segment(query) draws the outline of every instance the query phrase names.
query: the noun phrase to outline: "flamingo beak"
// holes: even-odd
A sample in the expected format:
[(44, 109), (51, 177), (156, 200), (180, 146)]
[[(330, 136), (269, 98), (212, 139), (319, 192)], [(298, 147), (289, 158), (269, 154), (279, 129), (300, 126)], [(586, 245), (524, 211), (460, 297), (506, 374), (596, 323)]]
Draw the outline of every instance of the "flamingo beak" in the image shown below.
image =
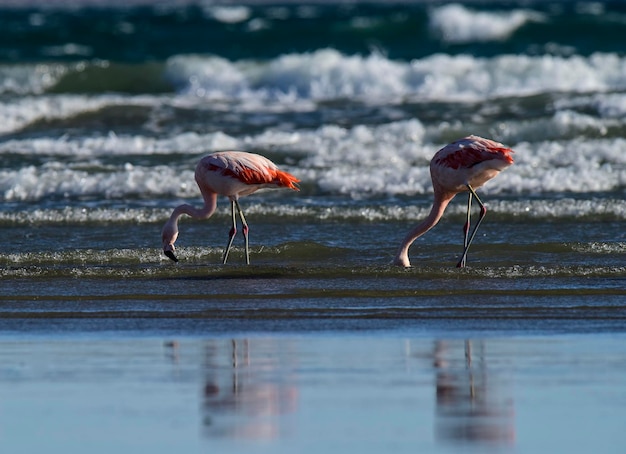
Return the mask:
[(163, 253), (168, 257), (175, 262), (176, 262), (180, 261), (178, 259), (173, 252), (174, 251), (168, 250)]

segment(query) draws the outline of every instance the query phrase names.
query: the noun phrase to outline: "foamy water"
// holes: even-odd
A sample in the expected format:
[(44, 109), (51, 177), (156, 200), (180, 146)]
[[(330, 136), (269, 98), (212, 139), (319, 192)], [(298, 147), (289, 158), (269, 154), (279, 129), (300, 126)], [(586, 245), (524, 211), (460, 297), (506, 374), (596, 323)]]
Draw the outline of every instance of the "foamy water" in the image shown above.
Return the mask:
[(507, 39), (518, 29), (528, 22), (538, 22), (547, 20), (543, 14), (527, 9), (515, 9), (506, 11), (486, 12), (480, 12), (459, 4), (452, 3), (444, 6), (433, 8), (431, 12), (430, 27), (433, 34), (445, 42), (454, 43), (460, 43), (478, 41), (497, 41)]
[[(45, 164), (0, 170), (0, 193), (6, 201), (37, 201), (52, 198), (102, 197), (106, 199), (140, 196), (144, 198), (170, 196), (185, 197), (198, 196), (198, 191), (193, 180), (194, 154), (198, 157), (205, 152), (223, 149), (272, 149), (274, 154), (285, 161), (284, 168), (298, 175), (305, 185), (323, 192), (351, 195), (355, 197), (406, 194), (423, 194), (431, 192), (428, 161), (443, 143), (432, 141), (452, 133), (450, 125), (426, 126), (416, 119), (375, 126), (359, 126), (349, 129), (333, 126), (325, 126), (317, 129), (285, 132), (269, 130), (257, 135), (234, 137), (221, 133), (201, 134), (185, 133), (169, 138), (121, 137), (111, 134), (105, 137), (72, 139), (67, 137), (56, 138), (16, 139), (0, 143), (0, 153), (28, 156), (32, 159), (45, 159)], [(488, 194), (534, 194), (563, 192), (597, 193), (618, 190), (626, 185), (626, 159), (623, 152), (626, 140), (618, 138), (569, 139), (573, 130), (589, 128), (587, 116), (562, 111), (543, 124), (539, 120), (533, 128), (557, 135), (560, 127), (564, 140), (517, 141), (512, 138), (524, 135), (532, 127), (524, 122), (513, 122), (507, 129), (511, 140), (505, 142), (515, 150), (516, 164), (484, 188)], [(193, 158), (171, 165), (163, 164), (164, 156), (178, 154), (183, 150)], [(146, 164), (135, 164), (136, 156), (147, 156), (138, 160)]]
[[(199, 8), (161, 5), (144, 9), (140, 16), (152, 26), (148, 29), (127, 10), (77, 10), (67, 15), (63, 8), (48, 16), (35, 12), (11, 12), (35, 30), (54, 34), (53, 19), (61, 21), (73, 39), (41, 42), (32, 34), (33, 46), (20, 46), (17, 37), (0, 45), (0, 55), (8, 59), (0, 68), (0, 179), (0, 225), (57, 227), (114, 225), (114, 230), (130, 224), (151, 228), (164, 222), (174, 206), (183, 203), (202, 204), (193, 176), (197, 160), (216, 150), (245, 150), (261, 153), (301, 179), (301, 192), (269, 191), (244, 200), (249, 216), (285, 225), (404, 223), (422, 220), (430, 210), (432, 189), (428, 165), (434, 153), (445, 144), (471, 133), (490, 137), (514, 149), (515, 164), (480, 189), (492, 219), (509, 222), (619, 222), (626, 218), (624, 195), (626, 184), (626, 57), (614, 49), (614, 38), (599, 41), (593, 49), (566, 32), (576, 23), (599, 32), (620, 25), (619, 14), (602, 5), (550, 8), (540, 4), (471, 6), (459, 4), (379, 6), (219, 6), (202, 4)], [(97, 20), (110, 27), (113, 35), (80, 35), (75, 23)], [(446, 211), (454, 220), (462, 218), (466, 206), (461, 196)], [(589, 242), (623, 241), (619, 228)], [(404, 227), (381, 235), (394, 245)], [(220, 201), (216, 218), (228, 219), (228, 205)], [(127, 39), (126, 46), (110, 46), (111, 41)], [(324, 31), (319, 34), (300, 33), (309, 27)], [(191, 19), (200, 21), (206, 28), (191, 28)], [(354, 42), (369, 42), (366, 48), (354, 48)], [(284, 49), (285, 36), (292, 36), (291, 46)], [(532, 41), (534, 35), (547, 37), (547, 42)], [(224, 45), (213, 50), (216, 35)], [(167, 47), (176, 38), (176, 48)]]
[[(332, 48), (327, 48), (308, 53), (286, 54), (264, 62), (252, 60), (231, 61), (218, 56), (180, 55), (169, 58), (162, 68), (161, 74), (178, 93), (213, 99), (229, 99), (252, 102), (291, 102), (310, 99), (317, 100), (351, 97), (387, 103), (408, 96), (431, 100), (458, 100), (473, 101), (502, 96), (522, 96), (558, 90), (576, 92), (622, 90), (626, 87), (626, 59), (617, 55), (598, 52), (588, 56), (522, 55), (502, 55), (492, 58), (485, 58), (462, 55), (437, 54), (408, 61), (393, 60), (377, 52), (366, 55), (346, 55)], [(74, 64), (19, 65), (2, 68), (3, 83), (0, 93), (25, 95), (45, 93), (70, 73), (79, 73), (91, 67), (105, 70), (109, 66), (96, 63)]]
[[(203, 154), (222, 149), (269, 150), (316, 192), (343, 194), (353, 197), (425, 194), (431, 191), (427, 163), (436, 150), (447, 142), (471, 132), (493, 137), (516, 150), (516, 165), (484, 189), (490, 194), (595, 193), (623, 190), (626, 179), (623, 133), (626, 108), (626, 58), (613, 54), (595, 53), (587, 56), (523, 55), (499, 55), (492, 58), (438, 54), (407, 61), (394, 60), (376, 52), (366, 55), (347, 55), (328, 47), (308, 53), (290, 53), (265, 61), (242, 60), (232, 61), (218, 56), (180, 55), (167, 59), (159, 76), (172, 83), (172, 94), (54, 93), (53, 89), (67, 74), (84, 72), (90, 63), (3, 66), (0, 130), (6, 137), (0, 144), (0, 153), (16, 163), (20, 156), (29, 158), (24, 165), (8, 164), (0, 173), (0, 196), (5, 201), (39, 201), (57, 198), (191, 197), (197, 195), (192, 179), (193, 161)], [(96, 118), (133, 110), (141, 132), (105, 126), (97, 134), (67, 133)], [(472, 12), (457, 4), (432, 10), (432, 22), (446, 24)], [(317, 115), (335, 116), (336, 105), (347, 112), (345, 124), (307, 125)], [(529, 12), (509, 12), (509, 33), (525, 21), (539, 19)], [(175, 122), (171, 112), (190, 112), (194, 123)], [(226, 123), (223, 129), (212, 127), (211, 119), (200, 126), (203, 115)], [(38, 134), (47, 128), (67, 130), (60, 134)], [(438, 118), (420, 113), (439, 110), (446, 113)], [(189, 154), (189, 159), (171, 161), (165, 157)], [(254, 133), (255, 123), (268, 126)], [(94, 63), (105, 72), (109, 65)]]

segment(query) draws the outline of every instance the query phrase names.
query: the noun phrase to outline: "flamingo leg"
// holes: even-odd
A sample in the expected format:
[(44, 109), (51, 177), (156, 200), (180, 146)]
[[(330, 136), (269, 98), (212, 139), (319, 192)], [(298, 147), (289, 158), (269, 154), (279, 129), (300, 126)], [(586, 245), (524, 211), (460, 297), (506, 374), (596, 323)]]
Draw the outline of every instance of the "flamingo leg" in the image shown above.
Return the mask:
[[(464, 236), (464, 240), (463, 244), (464, 250), (464, 256), (465, 254), (465, 250), (468, 246), (469, 239), (469, 235), (471, 223), (471, 211), (472, 201), (473, 195), (472, 197), (472, 192), (468, 191), (468, 201), (467, 208), (466, 221), (463, 228)], [(456, 266), (461, 268), (465, 266), (465, 261), (462, 257)]]
[(242, 222), (242, 231), (244, 238), (245, 244), (246, 264), (250, 265), (249, 252), (249, 227), (246, 221), (243, 211), (240, 206), (237, 200), (235, 200), (235, 204)]
[(479, 219), (473, 229), (471, 234), (468, 239), (466, 234), (463, 254), (460, 260), (457, 265), (457, 267), (464, 267), (466, 263), (467, 255), (470, 246), (475, 236), (479, 226), (485, 216), (487, 211), (485, 206), (480, 199), (474, 190), (470, 185), (467, 185), (470, 194), (468, 204), (468, 212), (467, 216), (468, 222), (467, 227), (467, 231), (469, 231), (469, 223), (471, 203), (471, 197), (473, 196), (476, 200), (480, 207)]
[(472, 193), (468, 191), (467, 218), (463, 228), (464, 234), (464, 248), (467, 247), (468, 242), (469, 238), (469, 233), (471, 222), (471, 215), (472, 197)]
[(229, 232), (229, 240), (225, 251), (223, 257), (223, 264), (226, 264), (231, 247), (232, 247), (233, 241), (237, 231), (236, 224), (235, 201), (231, 201), (231, 206), (232, 226)]

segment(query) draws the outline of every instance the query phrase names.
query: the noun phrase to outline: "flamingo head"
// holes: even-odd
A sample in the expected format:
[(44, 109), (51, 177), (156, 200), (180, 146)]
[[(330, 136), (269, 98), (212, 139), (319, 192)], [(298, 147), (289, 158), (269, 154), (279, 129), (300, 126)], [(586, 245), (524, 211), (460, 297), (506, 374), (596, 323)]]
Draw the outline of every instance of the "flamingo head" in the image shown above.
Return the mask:
[(175, 262), (178, 262), (178, 260), (174, 253), (175, 249), (174, 244), (178, 236), (178, 231), (177, 227), (175, 223), (167, 222), (163, 228), (162, 232), (162, 236), (163, 250), (165, 255)]

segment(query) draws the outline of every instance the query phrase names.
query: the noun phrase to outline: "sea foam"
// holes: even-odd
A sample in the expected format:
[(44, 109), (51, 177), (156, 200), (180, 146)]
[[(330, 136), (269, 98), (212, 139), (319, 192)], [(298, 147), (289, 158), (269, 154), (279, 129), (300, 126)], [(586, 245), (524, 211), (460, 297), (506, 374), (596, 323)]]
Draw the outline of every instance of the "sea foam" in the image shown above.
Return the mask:
[[(356, 203), (350, 200), (336, 202), (330, 205), (322, 205), (307, 201), (298, 205), (286, 203), (267, 203), (265, 197), (253, 196), (245, 200), (245, 213), (252, 218), (269, 218), (292, 219), (296, 222), (308, 222), (312, 220), (385, 222), (389, 221), (416, 222), (424, 219), (430, 211), (430, 199), (417, 198), (402, 204), (391, 201), (360, 201)], [(626, 220), (626, 201), (620, 198), (592, 197), (584, 200), (572, 197), (560, 197), (532, 198), (513, 200), (491, 196), (484, 200), (490, 212), (490, 217), (540, 219), (567, 219), (588, 218), (608, 220)], [(95, 223), (146, 224), (161, 224), (168, 219), (175, 204), (167, 208), (142, 207), (138, 208), (101, 207), (95, 208), (79, 203), (73, 203), (61, 208), (43, 208), (0, 211), (0, 224), (9, 225), (50, 224), (91, 224)], [(466, 204), (464, 200), (454, 200), (446, 210), (447, 216), (457, 216), (460, 220), (465, 214)], [(226, 224), (229, 218), (228, 204), (220, 200), (214, 216), (221, 219)], [(623, 249), (626, 243), (622, 242), (614, 244)]]

